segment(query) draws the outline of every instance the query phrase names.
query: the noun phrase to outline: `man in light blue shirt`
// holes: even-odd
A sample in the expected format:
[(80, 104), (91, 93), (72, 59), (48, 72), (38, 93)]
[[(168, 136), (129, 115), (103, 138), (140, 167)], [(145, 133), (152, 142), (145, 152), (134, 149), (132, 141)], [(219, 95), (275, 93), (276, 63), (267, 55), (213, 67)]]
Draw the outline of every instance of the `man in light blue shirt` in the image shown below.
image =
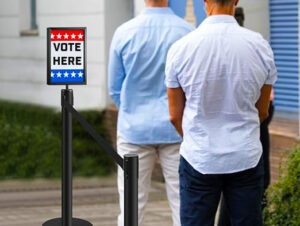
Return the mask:
[[(168, 0), (146, 0), (146, 8), (139, 16), (134, 19), (129, 21), (118, 28), (114, 35), (111, 45), (109, 64), (109, 89), (110, 95), (119, 110), (118, 121), (118, 138), (117, 145), (118, 153), (122, 156), (129, 153), (138, 154), (140, 162), (139, 183), (139, 225), (142, 226), (144, 217), (144, 212), (148, 197), (149, 190), (151, 182), (151, 176), (155, 161), (157, 155), (160, 160), (166, 182), (167, 193), (172, 213), (174, 226), (180, 226), (179, 211), (179, 184), (178, 179), (179, 149), (181, 138), (169, 120), (166, 87), (164, 83), (165, 77), (165, 65), (167, 53), (171, 45), (176, 41), (194, 29), (192, 26), (174, 14), (172, 10), (168, 7)], [(119, 168), (118, 175), (118, 186), (120, 198), (120, 203), (121, 213), (118, 220), (118, 225), (123, 226), (123, 215), (124, 211), (123, 206), (123, 173)]]
[(261, 203), (263, 188), (262, 146), (260, 140), (260, 122), (267, 118), (272, 87), (276, 80), (277, 74), (272, 49), (266, 40), (259, 34), (239, 26), (233, 15), (239, 0), (205, 0), (208, 17), (198, 28), (174, 44), (168, 54), (166, 68), (166, 81), (168, 89), (171, 121), (182, 136), (183, 140), (180, 150), (181, 157), (180, 164), (180, 180), (181, 218), (182, 226), (213, 226), (221, 192), (223, 192), (225, 201), (230, 213), (232, 226), (262, 226)]

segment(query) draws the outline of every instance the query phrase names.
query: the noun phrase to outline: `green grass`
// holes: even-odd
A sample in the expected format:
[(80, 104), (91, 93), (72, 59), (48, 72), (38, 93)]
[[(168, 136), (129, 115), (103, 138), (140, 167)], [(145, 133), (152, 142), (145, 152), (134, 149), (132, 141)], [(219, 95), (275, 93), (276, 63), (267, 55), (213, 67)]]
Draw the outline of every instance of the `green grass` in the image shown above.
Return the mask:
[[(13, 103), (5, 101), (0, 101), (0, 179), (25, 178), (58, 178), (61, 174), (61, 113), (56, 111), (55, 109), (25, 104)], [(104, 151), (74, 119), (73, 121), (73, 171), (75, 176), (101, 176), (108, 175), (113, 171), (114, 165), (111, 159)], [(94, 129), (108, 141), (110, 141), (104, 126), (104, 116), (102, 112), (96, 111), (82, 111), (81, 114), (94, 128)]]

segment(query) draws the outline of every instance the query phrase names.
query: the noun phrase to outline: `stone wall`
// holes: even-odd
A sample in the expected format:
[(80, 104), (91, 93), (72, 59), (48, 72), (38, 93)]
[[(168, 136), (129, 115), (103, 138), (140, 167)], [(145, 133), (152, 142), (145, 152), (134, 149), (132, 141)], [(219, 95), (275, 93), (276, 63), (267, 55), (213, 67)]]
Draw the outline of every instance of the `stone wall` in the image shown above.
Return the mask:
[[(289, 120), (277, 118), (274, 118), (270, 126), (270, 136), (271, 148), (270, 153), (271, 175), (271, 182), (273, 183), (277, 181), (279, 176), (280, 170), (280, 166), (285, 164), (288, 154), (299, 144), (298, 137), (298, 121)], [(116, 149), (116, 133), (117, 111), (116, 107), (112, 106), (106, 110), (106, 126), (112, 139), (112, 143)], [(157, 181), (163, 181), (162, 171), (158, 160), (153, 173), (153, 179)]]
[(295, 120), (291, 120), (279, 118), (274, 118), (270, 126), (270, 134), (271, 150), (270, 154), (271, 172), (271, 181), (274, 182), (278, 179), (280, 172), (280, 167), (285, 165), (286, 160), (289, 153), (295, 149), (299, 144), (299, 122)]

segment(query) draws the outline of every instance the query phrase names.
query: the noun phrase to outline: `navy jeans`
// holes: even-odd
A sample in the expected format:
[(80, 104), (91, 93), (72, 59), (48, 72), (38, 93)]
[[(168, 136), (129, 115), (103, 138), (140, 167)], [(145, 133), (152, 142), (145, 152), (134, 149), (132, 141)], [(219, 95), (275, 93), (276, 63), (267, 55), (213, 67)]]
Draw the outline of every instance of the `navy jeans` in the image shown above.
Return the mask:
[(205, 175), (197, 172), (181, 155), (179, 172), (180, 176), (180, 200), (181, 204), (180, 209), (181, 222), (182, 226), (213, 226), (222, 191), (228, 209), (232, 224), (232, 226), (262, 226), (262, 220), (261, 201), (263, 193), (263, 179), (264, 173), (262, 159), (255, 168), (236, 173), (230, 174)]

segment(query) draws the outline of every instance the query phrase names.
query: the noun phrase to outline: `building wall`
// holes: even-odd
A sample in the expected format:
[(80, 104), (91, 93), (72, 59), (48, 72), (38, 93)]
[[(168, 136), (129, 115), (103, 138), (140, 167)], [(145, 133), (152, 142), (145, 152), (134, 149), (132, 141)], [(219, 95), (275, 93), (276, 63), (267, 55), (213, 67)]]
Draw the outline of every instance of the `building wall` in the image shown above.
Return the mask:
[[(80, 109), (85, 108), (104, 108), (108, 106), (106, 74), (107, 55), (106, 53), (109, 42), (105, 40), (111, 38), (111, 31), (118, 24), (124, 21), (124, 13), (128, 15), (131, 11), (127, 12), (128, 8), (122, 7), (124, 2), (128, 2), (131, 0), (110, 0), (111, 5), (106, 3), (109, 1), (97, 0), (61, 0), (41, 1), (37, 0), (37, 12), (38, 36), (20, 36), (20, 32), (26, 24), (24, 12), (24, 0), (12, 0), (1, 3), (0, 13), (0, 98), (8, 100), (18, 101), (57, 107), (60, 107), (60, 90), (63, 86), (46, 86), (46, 28), (60, 26), (82, 26), (87, 27), (87, 38), (88, 65), (87, 69), (88, 75), (88, 85), (84, 86), (71, 86), (75, 93), (75, 106)], [(112, 3), (119, 2), (121, 7), (117, 7), (117, 11), (112, 7)], [(107, 15), (115, 15), (114, 19), (110, 21), (106, 21)]]
[[(193, 0), (186, 0), (187, 2), (186, 15), (185, 19), (189, 22), (194, 25), (196, 24), (196, 19), (194, 15), (193, 6)], [(145, 1), (143, 0), (133, 0), (134, 2), (134, 14), (136, 15), (140, 14), (140, 13), (145, 7)], [(173, 0), (171, 1), (175, 1), (177, 0)]]
[[(105, 16), (105, 50), (106, 66), (108, 62), (109, 52), (110, 46), (113, 35), (117, 27), (118, 27), (125, 22), (129, 20), (133, 17), (133, 1), (131, 0), (110, 0), (105, 2), (106, 13)], [(107, 79), (107, 75), (105, 81), (104, 87), (105, 86), (106, 93), (107, 106), (111, 105), (113, 103), (110, 97), (109, 98), (107, 83), (108, 85)], [(106, 68), (106, 75), (108, 74), (107, 67)]]
[[(261, 33), (268, 41), (270, 36), (269, 34), (270, 32), (269, 17), (269, 0), (240, 0), (239, 6), (243, 7), (245, 11), (246, 16), (245, 27)], [(195, 18), (193, 14), (194, 13), (193, 6), (193, 0), (187, 0), (187, 5), (188, 3), (187, 9), (186, 20), (192, 23), (193, 24), (195, 24)], [(134, 0), (135, 2), (135, 14), (137, 15), (144, 7), (144, 0)]]
[(134, 2), (134, 14), (136, 15), (140, 14), (140, 13), (145, 7), (145, 1), (143, 0), (133, 0)]
[(250, 0), (252, 1), (246, 0), (240, 0), (239, 6), (243, 7), (245, 12), (245, 27), (258, 32), (262, 34), (263, 35), (265, 39), (269, 40), (270, 38), (270, 33), (269, 12), (269, 0)]
[[(112, 35), (116, 27), (130, 18), (132, 10), (132, 0), (112, 0), (108, 1), (98, 0), (61, 0), (43, 1), (37, 0), (37, 12), (38, 36), (20, 36), (20, 32), (29, 25), (29, 0), (11, 0), (2, 2), (0, 9), (0, 40), (0, 98), (9, 100), (26, 102), (58, 107), (60, 106), (60, 90), (62, 87), (57, 86), (53, 87), (46, 85), (46, 28), (53, 26), (86, 26), (88, 30), (88, 86), (71, 86), (75, 91), (75, 106), (78, 108), (106, 108), (111, 102), (107, 95), (107, 60), (109, 47)], [(241, 0), (240, 5), (245, 8), (246, 16), (246, 26), (261, 33), (267, 38), (269, 37), (268, 0)], [(191, 0), (188, 0), (188, 5), (186, 19), (192, 23), (195, 23), (193, 13), (193, 4)], [(138, 13), (144, 8), (144, 0), (135, 0), (135, 12)]]
[(273, 50), (278, 74), (278, 79), (274, 87), (275, 95), (274, 103), (278, 117), (285, 117), (290, 119), (295, 118), (299, 118), (299, 41), (299, 0), (289, 0), (287, 5), (286, 1), (270, 0), (271, 36), (271, 46)]
[[(245, 27), (260, 33), (268, 40), (270, 39), (270, 33), (269, 12), (269, 0), (240, 0), (239, 5), (237, 6), (243, 7), (245, 12), (246, 18), (245, 23)], [(193, 2), (192, 0), (188, 0), (187, 14), (185, 19), (193, 24), (195, 24), (195, 18), (193, 14), (194, 13), (193, 8)]]
[(193, 0), (187, 0), (187, 7), (185, 20), (186, 20), (192, 24), (192, 25), (196, 26), (196, 18), (194, 14), (194, 7)]

